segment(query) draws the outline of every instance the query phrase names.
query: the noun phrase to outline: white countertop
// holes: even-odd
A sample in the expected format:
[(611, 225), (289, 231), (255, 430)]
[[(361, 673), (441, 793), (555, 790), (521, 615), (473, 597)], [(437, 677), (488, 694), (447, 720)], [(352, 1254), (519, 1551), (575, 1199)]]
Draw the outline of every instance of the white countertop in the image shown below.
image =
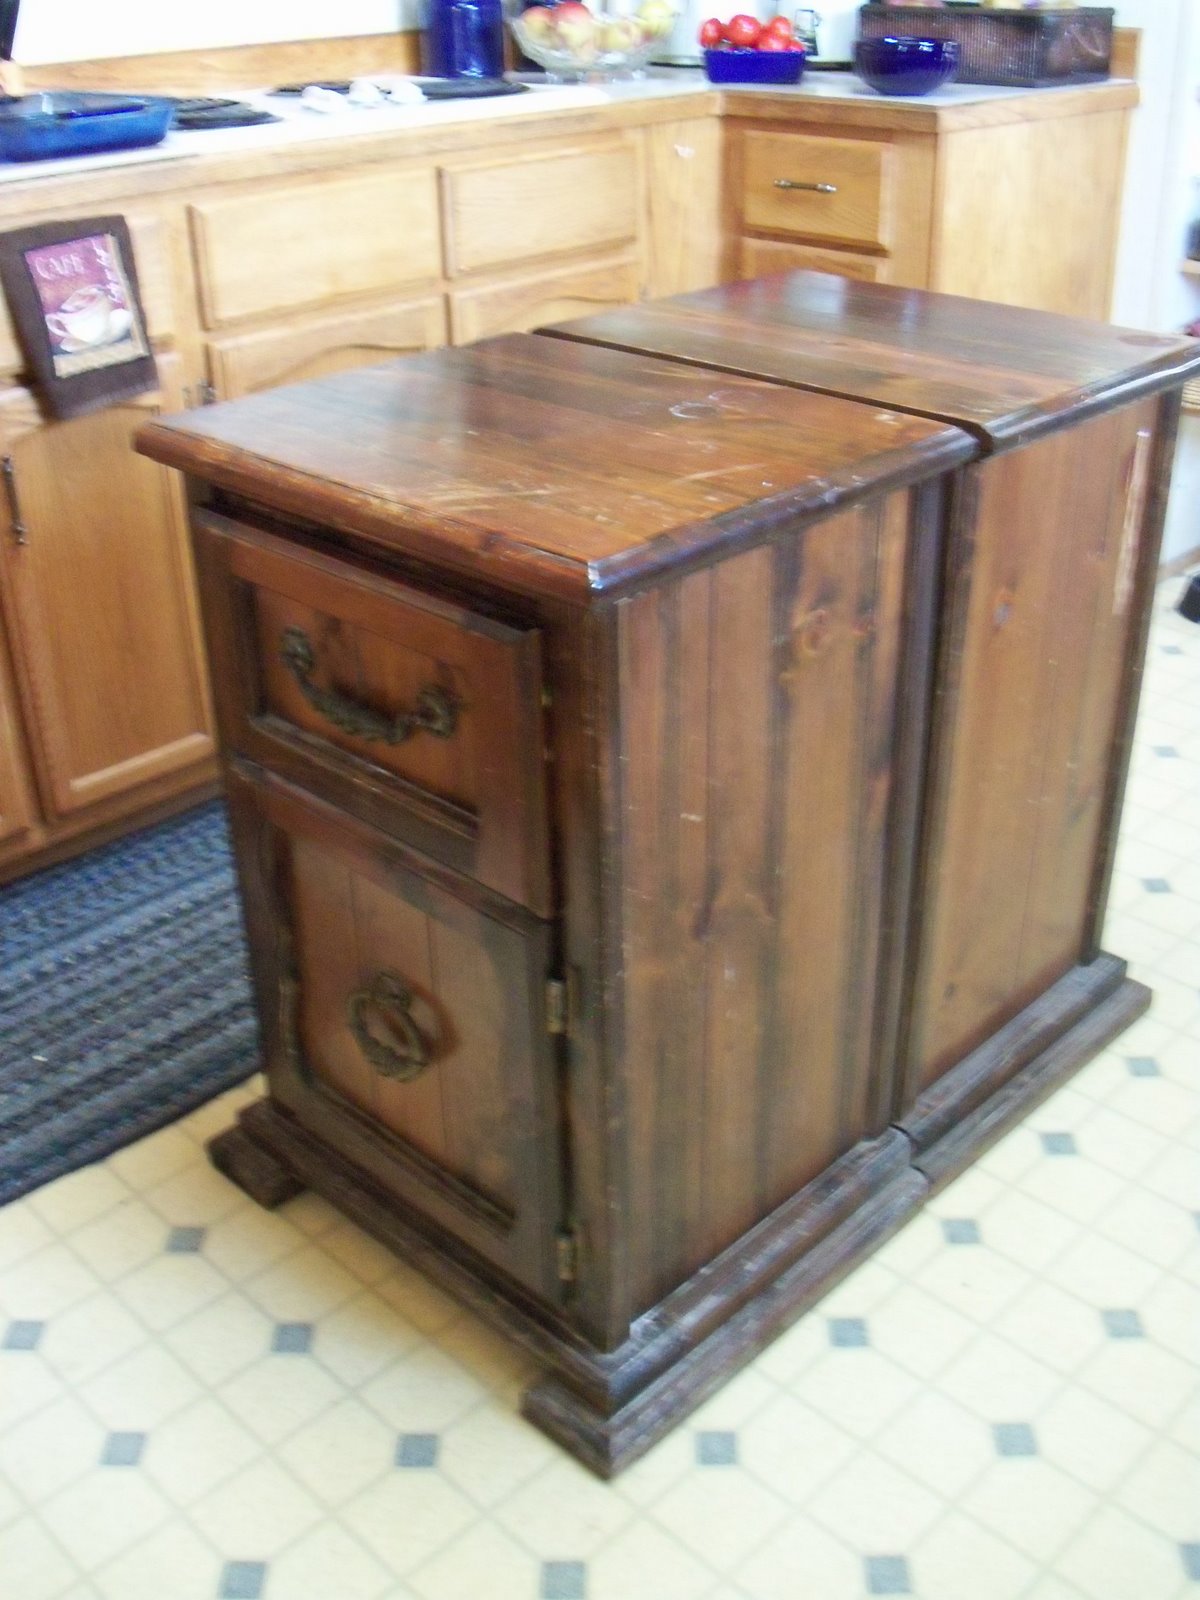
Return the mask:
[[(282, 120), (250, 127), (172, 132), (156, 146), (38, 162), (0, 162), (0, 184), (204, 155), (221, 155), (369, 134), (577, 110), (617, 103), (686, 96), (712, 87), (701, 70), (662, 68), (635, 78), (577, 85), (532, 84), (528, 94), (473, 100), (426, 102), (413, 106), (391, 105), (369, 109), (346, 105), (335, 113), (314, 112), (293, 97), (278, 97), (260, 89), (229, 91), (228, 96), (270, 109)], [(863, 100), (921, 107), (950, 107), (1060, 91), (950, 85), (918, 99), (880, 96), (850, 71), (808, 72), (797, 86), (719, 86), (726, 94), (848, 101)], [(393, 76), (384, 74), (379, 82), (391, 81)]]

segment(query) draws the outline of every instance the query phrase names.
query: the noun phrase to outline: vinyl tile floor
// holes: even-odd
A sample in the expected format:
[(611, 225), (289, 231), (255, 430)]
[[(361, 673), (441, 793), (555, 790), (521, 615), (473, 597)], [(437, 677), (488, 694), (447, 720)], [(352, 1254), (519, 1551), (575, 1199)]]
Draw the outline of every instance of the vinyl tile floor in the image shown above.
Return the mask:
[(207, 1166), (202, 1146), (258, 1088), (243, 1087), (106, 1161), (55, 1182), (0, 1211), (0, 1597), (4, 1600), (850, 1600), (882, 1594), (952, 1600), (1200, 1600), (1200, 629), (1170, 612), (1180, 580), (1161, 587), (1105, 942), (1156, 990), (1153, 1009), (651, 1453), (609, 1487), (593, 1479), (515, 1414), (527, 1368), (499, 1339), (310, 1194), (266, 1214)]

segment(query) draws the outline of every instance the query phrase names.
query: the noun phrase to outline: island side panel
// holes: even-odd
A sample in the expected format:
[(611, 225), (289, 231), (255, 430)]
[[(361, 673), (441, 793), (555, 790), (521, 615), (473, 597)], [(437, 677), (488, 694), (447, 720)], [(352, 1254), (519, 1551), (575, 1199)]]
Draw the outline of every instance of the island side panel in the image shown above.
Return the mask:
[(878, 1092), (876, 1008), (894, 839), (888, 823), (898, 761), (918, 759), (901, 745), (897, 668), (904, 625), (911, 517), (910, 496), (899, 492), (624, 602), (617, 608), (619, 723), (617, 750), (621, 943), (622, 1055), (613, 1065), (624, 1081), (630, 1233), (627, 1269), (632, 1312), (645, 1310), (858, 1143), (884, 1131), (886, 1095)]
[(976, 512), (966, 512), (950, 562), (929, 796), (923, 931), (914, 980), (908, 1055), (908, 1094), (913, 1095), (940, 1078), (1078, 964), (1092, 958), (1092, 884), (1111, 818), (1111, 769), (1137, 611), (1134, 578), (1153, 530), (1146, 515), (1159, 406), (1154, 398), (1112, 412), (971, 469)]

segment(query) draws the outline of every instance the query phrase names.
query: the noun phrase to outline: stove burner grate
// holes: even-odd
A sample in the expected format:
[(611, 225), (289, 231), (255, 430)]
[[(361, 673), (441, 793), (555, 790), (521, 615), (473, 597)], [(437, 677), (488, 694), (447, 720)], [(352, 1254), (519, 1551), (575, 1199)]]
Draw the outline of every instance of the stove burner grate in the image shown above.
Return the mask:
[(178, 99), (175, 101), (172, 122), (174, 128), (185, 131), (250, 126), (280, 121), (273, 113), (236, 100), (204, 97)]

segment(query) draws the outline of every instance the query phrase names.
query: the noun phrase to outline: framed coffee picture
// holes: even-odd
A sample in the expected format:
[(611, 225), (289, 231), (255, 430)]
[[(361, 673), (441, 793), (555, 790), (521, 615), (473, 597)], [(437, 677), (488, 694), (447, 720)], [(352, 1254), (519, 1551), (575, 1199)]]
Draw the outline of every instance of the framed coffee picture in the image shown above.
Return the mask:
[(114, 216), (45, 224), (0, 235), (0, 278), (33, 384), (49, 415), (65, 419), (154, 388), (158, 380), (139, 293), (130, 235), (123, 218)]

